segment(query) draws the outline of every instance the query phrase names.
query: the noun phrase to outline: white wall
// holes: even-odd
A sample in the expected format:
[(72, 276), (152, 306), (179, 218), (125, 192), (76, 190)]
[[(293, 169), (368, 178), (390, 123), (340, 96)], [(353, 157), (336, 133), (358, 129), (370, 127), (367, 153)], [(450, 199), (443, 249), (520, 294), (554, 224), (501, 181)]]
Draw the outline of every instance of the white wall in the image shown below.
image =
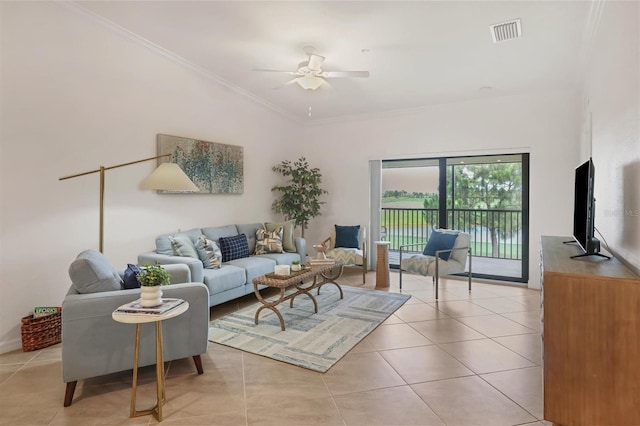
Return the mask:
[(308, 127), (305, 136), (305, 153), (323, 173), (324, 186), (329, 192), (323, 215), (312, 221), (307, 238), (313, 242), (321, 241), (335, 223), (344, 224), (369, 223), (368, 164), (369, 159), (415, 158), (454, 154), (487, 154), (507, 152), (530, 152), (530, 237), (529, 288), (539, 288), (539, 243), (541, 235), (570, 235), (572, 230), (573, 172), (578, 160), (579, 134), (579, 105), (577, 93), (569, 92), (556, 92), (529, 96), (507, 97), (433, 106), (408, 113), (349, 122)]
[(592, 142), (586, 131), (581, 146), (582, 159), (587, 159), (591, 153), (595, 167), (596, 226), (617, 256), (640, 274), (640, 29), (640, 2), (616, 2), (608, 1), (603, 3), (602, 13), (592, 42), (588, 74), (583, 95), (583, 120), (582, 127), (588, 129), (591, 120), (593, 132)]
[(156, 133), (162, 133), (244, 146), (245, 190), (244, 195), (163, 195), (137, 190), (137, 184), (156, 167), (154, 162), (108, 171), (106, 178), (105, 254), (116, 268), (125, 268), (127, 262), (136, 262), (137, 253), (154, 248), (156, 234), (194, 227), (275, 219), (270, 209), (273, 198), (270, 188), (278, 178), (270, 169), (281, 160), (283, 150), (294, 159), (299, 156), (292, 141), (299, 141), (303, 135), (298, 125), (154, 51), (66, 6), (51, 2), (0, 2), (2, 63), (0, 85), (1, 115), (0, 322), (0, 353), (20, 347), (20, 318), (30, 314), (34, 306), (59, 306), (69, 286), (67, 267), (81, 250), (98, 247), (98, 174), (60, 182), (59, 177), (156, 155)]

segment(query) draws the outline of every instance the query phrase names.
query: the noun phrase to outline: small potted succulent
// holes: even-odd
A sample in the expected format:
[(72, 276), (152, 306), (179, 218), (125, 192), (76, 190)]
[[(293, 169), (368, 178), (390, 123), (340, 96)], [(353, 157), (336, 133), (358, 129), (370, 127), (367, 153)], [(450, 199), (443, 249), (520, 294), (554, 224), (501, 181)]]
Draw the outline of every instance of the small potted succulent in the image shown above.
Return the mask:
[(170, 275), (161, 265), (157, 264), (155, 265), (146, 265), (142, 267), (142, 271), (136, 276), (141, 286), (141, 305), (144, 307), (152, 307), (162, 305), (162, 292), (160, 286), (170, 284)]
[(293, 262), (292, 260), (291, 271), (296, 272), (301, 270), (301, 265), (299, 260), (294, 260)]

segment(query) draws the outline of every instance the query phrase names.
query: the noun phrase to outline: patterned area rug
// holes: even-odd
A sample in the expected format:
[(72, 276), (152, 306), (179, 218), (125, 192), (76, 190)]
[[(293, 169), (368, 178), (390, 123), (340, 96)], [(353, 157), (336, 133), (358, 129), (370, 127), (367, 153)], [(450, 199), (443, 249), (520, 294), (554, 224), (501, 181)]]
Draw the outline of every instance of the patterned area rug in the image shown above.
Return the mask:
[(339, 291), (335, 286), (329, 285), (322, 288), (320, 296), (313, 293), (318, 303), (318, 314), (314, 313), (313, 304), (309, 297), (302, 295), (295, 298), (294, 307), (290, 309), (288, 300), (278, 307), (285, 320), (286, 331), (282, 331), (277, 317), (271, 310), (265, 309), (260, 313), (259, 324), (254, 325), (254, 316), (260, 302), (210, 323), (209, 336), (210, 341), (320, 372), (326, 372), (340, 359), (411, 297), (407, 295), (343, 286), (344, 299), (339, 299)]

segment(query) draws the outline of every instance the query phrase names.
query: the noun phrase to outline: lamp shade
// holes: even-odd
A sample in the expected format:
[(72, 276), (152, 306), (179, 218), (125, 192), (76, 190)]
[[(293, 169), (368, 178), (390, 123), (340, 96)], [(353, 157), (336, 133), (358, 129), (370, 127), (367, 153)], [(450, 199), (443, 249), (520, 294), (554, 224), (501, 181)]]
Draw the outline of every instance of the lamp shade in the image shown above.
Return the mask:
[(198, 187), (194, 184), (184, 172), (176, 163), (165, 162), (160, 164), (153, 172), (140, 183), (140, 189), (151, 190), (181, 191), (190, 192), (197, 192), (199, 191)]

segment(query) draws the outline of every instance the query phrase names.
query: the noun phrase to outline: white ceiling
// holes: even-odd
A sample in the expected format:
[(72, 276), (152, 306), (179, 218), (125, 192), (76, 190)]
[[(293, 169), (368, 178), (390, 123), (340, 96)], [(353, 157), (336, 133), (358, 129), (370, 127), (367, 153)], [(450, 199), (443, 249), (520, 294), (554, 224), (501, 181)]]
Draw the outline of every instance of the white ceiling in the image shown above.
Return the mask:
[[(76, 4), (183, 59), (216, 80), (284, 114), (304, 122), (348, 118), (484, 97), (503, 96), (563, 88), (578, 87), (591, 5), (590, 1), (313, 1), (276, 2), (266, 1), (80, 1)], [(298, 63), (306, 59), (302, 48), (307, 45), (315, 46), (316, 53), (326, 57), (323, 68), (330, 71), (353, 70), (369, 70), (370, 78), (338, 78), (330, 80), (331, 87), (308, 92), (295, 84), (282, 87), (291, 77), (285, 74), (257, 72), (256, 68), (295, 70)], [(522, 38), (496, 44), (492, 42), (489, 26), (516, 18), (521, 18)]]

